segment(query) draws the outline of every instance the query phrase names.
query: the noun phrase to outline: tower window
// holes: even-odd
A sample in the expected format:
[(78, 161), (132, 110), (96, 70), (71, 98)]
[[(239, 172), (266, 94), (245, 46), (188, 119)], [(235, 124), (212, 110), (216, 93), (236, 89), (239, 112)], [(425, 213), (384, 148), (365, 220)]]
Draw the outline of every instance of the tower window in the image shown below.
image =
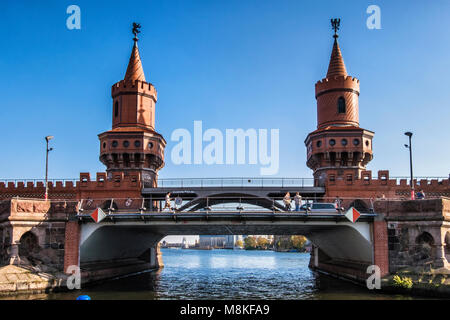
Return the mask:
[(123, 145), (125, 148), (129, 147), (129, 141), (125, 140), (123, 143)]
[(343, 97), (339, 97), (338, 102), (338, 113), (346, 113), (346, 108), (345, 99)]
[(319, 147), (320, 148), (322, 144), (322, 141), (318, 140), (320, 141), (316, 141), (318, 142), (316, 143), (317, 147)]
[(354, 139), (353, 142), (354, 145), (357, 146), (359, 145), (360, 141), (359, 139)]
[(115, 103), (114, 112), (114, 116), (117, 117), (118, 117), (119, 111), (119, 105), (117, 100)]
[(341, 142), (342, 145), (345, 146), (349, 143), (348, 142), (347, 139), (342, 139)]
[(118, 146), (118, 142), (115, 140), (113, 141), (112, 142), (112, 147), (114, 147), (114, 148)]
[(336, 143), (337, 142), (333, 139), (330, 139), (329, 141), (329, 145), (334, 146)]

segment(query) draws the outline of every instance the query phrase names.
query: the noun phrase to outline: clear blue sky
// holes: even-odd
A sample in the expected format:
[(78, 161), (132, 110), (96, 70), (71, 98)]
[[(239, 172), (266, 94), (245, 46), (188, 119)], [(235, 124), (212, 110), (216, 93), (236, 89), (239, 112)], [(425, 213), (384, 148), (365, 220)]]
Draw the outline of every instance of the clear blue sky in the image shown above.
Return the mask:
[[(373, 170), (390, 169), (392, 176), (409, 175), (409, 158), (404, 131), (413, 130), (415, 174), (445, 176), (449, 174), (450, 108), (450, 1), (339, 1), (259, 0), (81, 1), (50, 1), (0, 1), (0, 76), (1, 100), (0, 113), (3, 136), (1, 145), (0, 178), (40, 178), (44, 176), (45, 144), (43, 137), (50, 134), (55, 136), (50, 162), (50, 178), (77, 178), (80, 171), (94, 173), (106, 169), (98, 160), (99, 146), (97, 135), (111, 128), (111, 85), (123, 78), (132, 46), (131, 23), (137, 20), (142, 26), (139, 45), (146, 77), (158, 90), (156, 129), (167, 139), (166, 166), (160, 173), (162, 177), (259, 176), (259, 165), (210, 166), (204, 165), (177, 166), (170, 162), (170, 152), (175, 143), (170, 141), (171, 132), (178, 128), (193, 129), (193, 120), (202, 120), (204, 128), (217, 128), (225, 132), (226, 128), (280, 128), (280, 168), (278, 176), (311, 177), (311, 172), (306, 166), (304, 139), (316, 126), (316, 102), (314, 96), (314, 83), (326, 75), (332, 44), (330, 17), (341, 17), (340, 44), (348, 72), (361, 80), (360, 125), (375, 132), (374, 145), (375, 158), (367, 167)], [(68, 30), (66, 9), (71, 3), (81, 7), (81, 30)], [(368, 30), (366, 9), (371, 3), (381, 7), (381, 30)]]

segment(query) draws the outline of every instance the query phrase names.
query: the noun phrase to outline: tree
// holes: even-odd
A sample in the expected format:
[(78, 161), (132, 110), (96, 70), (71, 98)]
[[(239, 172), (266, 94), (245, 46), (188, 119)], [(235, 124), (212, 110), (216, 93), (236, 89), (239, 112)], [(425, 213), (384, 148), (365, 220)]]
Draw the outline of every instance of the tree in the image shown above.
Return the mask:
[(243, 247), (243, 244), (242, 240), (237, 240), (235, 244), (236, 247)]
[(257, 245), (257, 241), (256, 240), (253, 236), (249, 236), (244, 239), (244, 247), (247, 251), (248, 250), (256, 249)]
[(258, 247), (260, 247), (262, 249), (266, 249), (270, 242), (269, 241), (269, 240), (263, 237), (258, 237), (257, 239), (257, 243)]
[(301, 250), (303, 250), (305, 245), (307, 241), (306, 237), (299, 235), (295, 236), (291, 236), (291, 240), (290, 238), (293, 247), (296, 249)]

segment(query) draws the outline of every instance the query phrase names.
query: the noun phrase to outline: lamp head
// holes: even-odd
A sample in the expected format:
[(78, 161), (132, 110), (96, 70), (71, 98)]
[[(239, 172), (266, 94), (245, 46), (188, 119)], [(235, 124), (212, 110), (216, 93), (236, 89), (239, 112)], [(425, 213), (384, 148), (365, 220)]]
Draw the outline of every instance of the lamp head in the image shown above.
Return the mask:
[(47, 142), (55, 137), (53, 136), (46, 136), (45, 139)]
[(411, 132), (405, 132), (404, 134), (409, 137), (412, 137), (413, 133)]

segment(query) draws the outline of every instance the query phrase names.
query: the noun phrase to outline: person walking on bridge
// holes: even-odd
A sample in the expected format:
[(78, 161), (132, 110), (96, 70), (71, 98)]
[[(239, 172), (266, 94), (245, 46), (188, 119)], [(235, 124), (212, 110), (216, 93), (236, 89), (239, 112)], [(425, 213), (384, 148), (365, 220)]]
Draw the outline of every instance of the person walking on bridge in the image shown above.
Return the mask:
[(300, 209), (301, 204), (302, 206), (302, 197), (299, 193), (298, 191), (294, 197), (295, 207), (295, 211), (299, 211)]
[(178, 196), (175, 199), (175, 210), (177, 210), (178, 211), (182, 204), (182, 197), (181, 199), (180, 195), (176, 195)]
[(285, 209), (286, 211), (290, 211), (291, 207), (291, 199), (290, 194), (291, 193), (287, 192), (283, 199), (284, 205), (285, 205)]
[(168, 209), (171, 210), (171, 200), (170, 196), (171, 194), (172, 193), (168, 192), (165, 197), (165, 205), (163, 209), (164, 211), (166, 208), (170, 208)]

